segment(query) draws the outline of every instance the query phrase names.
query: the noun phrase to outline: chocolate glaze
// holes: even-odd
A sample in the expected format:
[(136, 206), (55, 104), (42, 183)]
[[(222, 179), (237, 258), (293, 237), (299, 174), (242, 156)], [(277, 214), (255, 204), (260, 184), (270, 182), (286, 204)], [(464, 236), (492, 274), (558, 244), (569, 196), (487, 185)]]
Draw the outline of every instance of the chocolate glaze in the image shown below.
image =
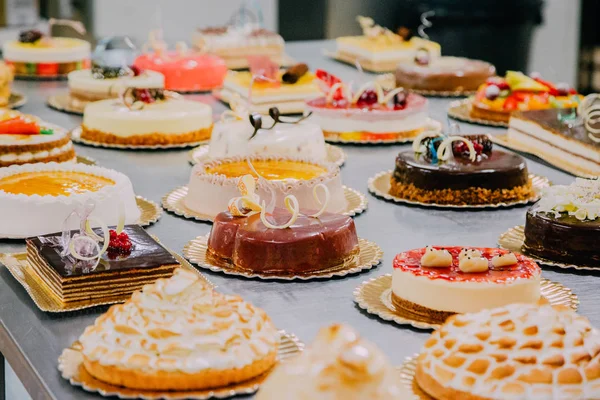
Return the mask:
[(549, 260), (580, 265), (600, 267), (600, 219), (589, 221), (579, 221), (575, 217), (564, 214), (557, 218), (552, 214), (536, 211), (538, 205), (534, 205), (527, 213), (526, 219), (524, 248), (529, 253)]
[[(223, 266), (231, 266), (242, 270), (274, 274), (291, 275), (331, 269), (338, 266), (358, 251), (358, 240), (354, 223), (351, 217), (324, 212), (318, 219), (301, 215), (291, 227), (286, 229), (271, 229), (264, 226), (258, 214), (247, 217), (235, 217), (224, 211), (215, 218), (208, 243), (208, 254), (211, 261)], [(287, 210), (275, 209), (272, 216), (268, 217), (270, 222), (279, 225), (289, 220), (290, 214)]]
[(475, 162), (471, 162), (468, 158), (455, 157), (453, 161), (443, 162), (432, 164), (428, 158), (411, 150), (407, 150), (399, 153), (396, 159), (396, 167), (394, 171), (394, 178), (398, 181), (405, 184), (412, 184), (418, 188), (428, 190), (451, 189), (459, 190), (474, 187), (489, 189), (509, 189), (527, 184), (528, 180), (528, 172), (525, 160), (519, 155), (494, 149), (489, 156), (479, 156)]
[[(62, 247), (60, 241), (61, 233), (49, 234), (28, 239), (27, 242), (37, 248), (40, 255), (47, 263), (51, 267), (62, 277), (74, 277), (87, 275), (117, 272), (135, 269), (151, 269), (166, 265), (178, 265), (177, 260), (163, 247), (154, 240), (144, 229), (137, 225), (126, 225), (124, 230), (129, 236), (132, 246), (131, 252), (128, 256), (122, 255), (115, 259), (110, 259), (107, 252), (103, 254), (99, 264), (93, 271), (89, 269), (90, 262), (77, 260), (70, 256), (61, 257)], [(101, 229), (93, 229), (97, 234), (101, 235)], [(80, 231), (73, 230), (71, 235)]]

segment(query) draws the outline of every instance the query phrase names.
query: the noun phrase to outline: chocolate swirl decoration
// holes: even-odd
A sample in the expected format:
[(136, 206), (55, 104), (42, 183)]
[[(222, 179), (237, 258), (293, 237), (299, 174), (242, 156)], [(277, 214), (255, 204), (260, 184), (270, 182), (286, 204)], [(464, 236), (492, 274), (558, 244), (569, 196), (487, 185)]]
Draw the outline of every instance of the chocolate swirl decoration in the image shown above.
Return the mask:
[(590, 94), (583, 99), (578, 105), (577, 112), (581, 117), (589, 138), (596, 143), (600, 143), (600, 94)]
[(249, 115), (249, 119), (254, 131), (250, 137), (249, 140), (253, 139), (257, 134), (260, 129), (270, 130), (274, 128), (277, 123), (288, 124), (296, 124), (306, 119), (312, 115), (312, 112), (307, 113), (298, 119), (294, 120), (290, 120), (286, 121), (281, 119), (280, 112), (277, 107), (271, 107), (269, 110), (269, 115), (274, 121), (272, 125), (268, 128), (263, 128), (263, 124), (261, 115), (257, 113), (253, 113)]
[(175, 92), (157, 88), (140, 88), (128, 87), (120, 93), (120, 99), (129, 110), (142, 110), (146, 104), (151, 104), (160, 101), (164, 101), (168, 99), (182, 99), (181, 95)]

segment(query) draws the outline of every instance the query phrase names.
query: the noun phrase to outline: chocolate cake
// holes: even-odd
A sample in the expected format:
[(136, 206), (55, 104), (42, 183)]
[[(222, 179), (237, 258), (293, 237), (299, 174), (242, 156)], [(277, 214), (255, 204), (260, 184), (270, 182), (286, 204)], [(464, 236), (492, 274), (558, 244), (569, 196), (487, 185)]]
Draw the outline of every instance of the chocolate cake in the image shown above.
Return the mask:
[[(257, 213), (247, 217), (232, 216), (230, 212), (222, 212), (215, 218), (208, 242), (207, 258), (211, 264), (264, 275), (291, 276), (338, 270), (358, 262), (359, 247), (355, 226), (351, 217), (325, 212), (317, 218), (300, 215), (291, 227), (283, 229), (272, 229), (265, 226)], [(279, 224), (289, 220), (290, 216), (287, 210), (276, 208), (269, 217), (272, 223)]]
[(446, 160), (439, 159), (436, 153), (445, 139), (428, 137), (421, 143), (416, 144), (417, 151), (411, 150), (400, 152), (396, 159), (395, 169), (391, 178), (390, 194), (403, 199), (425, 203), (456, 205), (478, 205), (525, 200), (531, 196), (532, 188), (525, 160), (519, 155), (494, 149), (488, 137), (472, 135), (463, 137), (472, 141), (477, 155), (471, 160), (464, 141), (452, 142), (452, 155)]

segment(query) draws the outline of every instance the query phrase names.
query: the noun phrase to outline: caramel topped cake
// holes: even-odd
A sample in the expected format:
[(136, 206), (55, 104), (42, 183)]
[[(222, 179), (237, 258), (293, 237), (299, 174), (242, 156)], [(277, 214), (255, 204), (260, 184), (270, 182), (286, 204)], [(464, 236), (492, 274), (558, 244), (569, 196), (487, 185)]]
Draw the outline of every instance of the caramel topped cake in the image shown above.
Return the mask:
[[(259, 175), (269, 180), (284, 180), (288, 179), (305, 180), (313, 179), (325, 174), (328, 171), (323, 167), (313, 164), (289, 160), (282, 160), (276, 163), (269, 160), (258, 160), (252, 163), (252, 166)], [(238, 177), (245, 175), (250, 174), (258, 178), (247, 161), (238, 161), (225, 164), (219, 164), (206, 169), (206, 173), (223, 175), (229, 178)]]
[(485, 135), (445, 136), (434, 134), (425, 134), (414, 140), (413, 149), (400, 152), (396, 159), (396, 166), (392, 176), (390, 194), (400, 198), (418, 202), (453, 205), (479, 205), (518, 201), (530, 198), (533, 192), (525, 160), (519, 155), (492, 148), (492, 141)]
[(415, 379), (418, 386), (435, 400), (458, 399), (481, 400), (495, 399), (518, 400), (600, 399), (600, 335), (586, 318), (565, 307), (540, 306), (529, 304), (513, 304), (504, 307), (491, 309), (472, 314), (457, 315), (449, 318), (426, 342), (418, 359)]
[(103, 177), (82, 172), (68, 171), (63, 172), (49, 171), (40, 171), (38, 172), (29, 172), (7, 176), (0, 179), (0, 190), (12, 194), (18, 194), (46, 196), (69, 196), (73, 194), (81, 194), (87, 192), (95, 192), (104, 187), (116, 184), (113, 180)]
[(370, 400), (397, 400), (404, 399), (399, 386), (399, 376), (383, 352), (373, 344), (363, 338), (350, 326), (335, 324), (320, 330), (311, 346), (295, 358), (278, 366), (265, 382), (257, 396), (258, 400), (284, 399), (289, 400), (306, 400), (310, 399), (331, 400), (353, 399)]

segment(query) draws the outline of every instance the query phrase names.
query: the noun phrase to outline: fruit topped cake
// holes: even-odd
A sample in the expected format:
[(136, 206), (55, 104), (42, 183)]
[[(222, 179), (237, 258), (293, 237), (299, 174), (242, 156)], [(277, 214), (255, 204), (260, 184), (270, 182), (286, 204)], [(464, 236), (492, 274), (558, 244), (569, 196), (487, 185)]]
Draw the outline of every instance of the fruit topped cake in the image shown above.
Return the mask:
[(524, 251), (533, 256), (537, 256), (550, 261), (569, 263), (582, 266), (600, 267), (600, 181), (596, 179), (584, 179), (578, 178), (570, 185), (557, 185), (547, 188), (543, 194), (541, 200), (537, 203), (527, 212), (525, 230)]
[(377, 72), (393, 72), (399, 62), (414, 59), (418, 51), (422, 49), (428, 52), (430, 58), (434, 59), (440, 56), (440, 44), (417, 37), (404, 37), (374, 23), (373, 19), (367, 17), (359, 16), (357, 20), (363, 31), (363, 36), (356, 36), (340, 37), (336, 39), (336, 57), (341, 60), (352, 64), (359, 63), (361, 67), (367, 70)]
[(562, 83), (556, 84), (546, 81), (537, 75), (528, 76), (520, 72), (508, 71), (505, 78), (496, 77), (490, 78), (487, 82), (480, 86), (471, 103), (471, 116), (475, 118), (508, 123), (512, 113), (516, 111), (539, 110), (553, 108), (565, 108), (576, 107), (582, 97), (576, 91), (567, 84)]
[[(20, 33), (18, 40), (4, 42), (2, 50), (4, 59), (7, 64), (12, 65), (17, 76), (46, 77), (54, 77), (67, 74), (77, 69), (89, 68), (90, 62), (91, 47), (89, 42), (80, 39), (63, 37), (53, 37), (36, 30), (28, 30)], [(75, 28), (80, 34), (86, 32), (81, 24), (70, 21), (69, 25)]]
[[(442, 400), (456, 399), (467, 400), (590, 400), (600, 398), (600, 332), (591, 325), (587, 318), (566, 307), (539, 306), (532, 304), (513, 304), (502, 307), (451, 317), (426, 341), (418, 358), (414, 385), (427, 393), (427, 399)], [(483, 292), (480, 298), (486, 298)]]
[(343, 82), (337, 77), (323, 70), (317, 70), (316, 74), (325, 95), (307, 102), (307, 110), (312, 112), (312, 120), (320, 125), (323, 130), (326, 139), (361, 142), (361, 141), (390, 142), (412, 139), (426, 130), (435, 130), (440, 128), (428, 118), (428, 103), (425, 98), (417, 94), (409, 93), (402, 88), (398, 88), (391, 90), (384, 90), (378, 81), (367, 82), (356, 90)]
[(262, 386), (256, 398), (260, 400), (284, 399), (289, 400), (351, 400), (397, 400), (406, 399), (400, 387), (399, 374), (383, 352), (372, 343), (361, 337), (357, 331), (346, 325), (334, 324), (320, 330), (312, 344), (298, 356), (277, 366)]
[(519, 155), (494, 148), (490, 139), (487, 135), (446, 136), (441, 134), (432, 134), (424, 133), (415, 140), (411, 149), (402, 151), (398, 154), (391, 180), (390, 194), (399, 198), (415, 202), (448, 205), (486, 205), (507, 202), (523, 201), (531, 198), (533, 190), (525, 160)]
[(456, 313), (476, 312), (483, 309), (502, 306), (513, 303), (537, 303), (540, 299), (540, 289), (541, 269), (533, 260), (525, 256), (494, 248), (428, 246), (424, 248), (412, 250), (398, 254), (394, 259), (392, 281), (392, 301), (396, 306), (407, 310), (429, 321), (441, 323), (449, 316)]
[[(243, 175), (237, 185), (242, 196), (232, 198), (229, 202), (228, 211), (219, 213), (215, 218), (208, 242), (207, 258), (211, 264), (250, 273), (281, 276), (300, 276), (320, 272), (333, 272), (358, 264), (359, 245), (354, 222), (350, 217), (332, 213), (326, 211), (332, 198), (326, 185), (318, 184), (313, 188), (312, 193), (319, 207), (308, 207), (292, 194), (287, 194), (281, 199), (272, 199), (269, 205), (258, 194), (255, 178), (251, 175)], [(279, 190), (274, 186), (270, 196), (279, 196)], [(270, 186), (271, 182), (260, 182), (264, 186)], [(284, 208), (275, 204), (284, 203)], [(260, 164), (255, 161), (257, 170)], [(300, 206), (304, 206), (301, 213)]]
[(34, 116), (6, 110), (0, 114), (0, 167), (30, 163), (61, 162), (70, 162), (76, 159), (74, 148), (67, 131), (61, 128), (48, 124)]

